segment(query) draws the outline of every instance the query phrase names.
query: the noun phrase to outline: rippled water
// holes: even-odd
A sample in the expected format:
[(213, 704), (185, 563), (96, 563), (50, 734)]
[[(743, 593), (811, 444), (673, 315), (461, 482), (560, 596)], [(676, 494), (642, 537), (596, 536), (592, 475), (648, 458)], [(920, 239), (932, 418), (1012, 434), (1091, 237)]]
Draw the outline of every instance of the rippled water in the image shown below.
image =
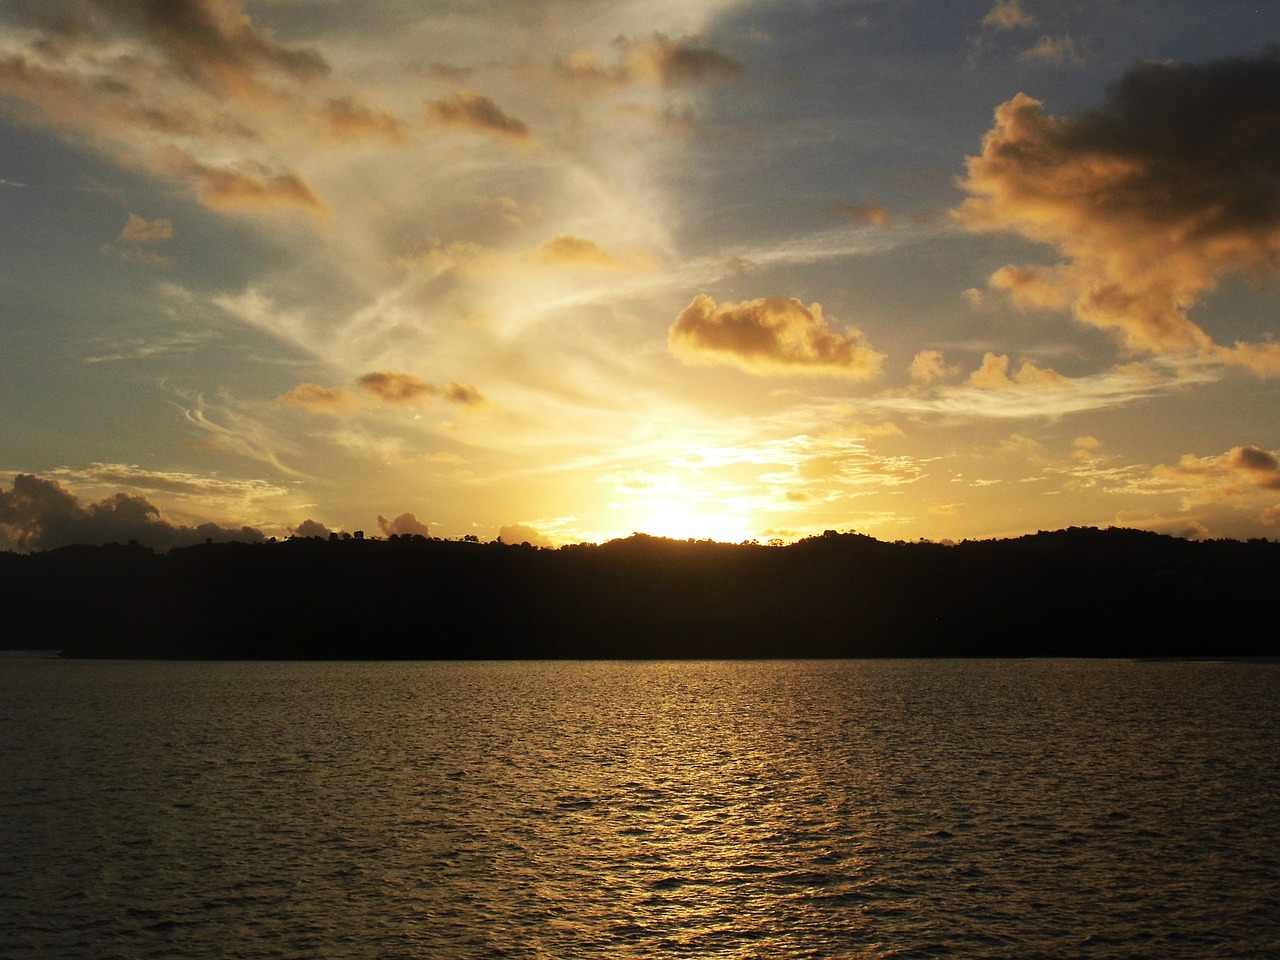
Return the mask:
[(468, 957), (1113, 957), (1208, 958), (1280, 956), (1280, 665), (1055, 661), (929, 661), (708, 663), (133, 663), (0, 660), (0, 955), (7, 958)]

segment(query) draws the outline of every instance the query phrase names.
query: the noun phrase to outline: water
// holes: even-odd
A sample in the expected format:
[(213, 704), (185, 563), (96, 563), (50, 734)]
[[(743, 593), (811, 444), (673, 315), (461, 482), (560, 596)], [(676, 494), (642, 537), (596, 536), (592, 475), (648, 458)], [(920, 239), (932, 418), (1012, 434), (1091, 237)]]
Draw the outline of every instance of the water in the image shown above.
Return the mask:
[(169, 663), (0, 660), (0, 957), (106, 958), (1049, 957), (1258, 958), (1280, 956), (1280, 719), (1280, 664), (961, 661), (689, 663)]

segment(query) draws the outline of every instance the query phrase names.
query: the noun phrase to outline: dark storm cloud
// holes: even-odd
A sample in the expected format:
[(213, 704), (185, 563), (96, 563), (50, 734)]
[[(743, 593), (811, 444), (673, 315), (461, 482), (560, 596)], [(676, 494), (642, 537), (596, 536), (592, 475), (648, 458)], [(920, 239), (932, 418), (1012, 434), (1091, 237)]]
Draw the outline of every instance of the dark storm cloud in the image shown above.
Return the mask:
[(204, 542), (208, 539), (256, 542), (264, 539), (262, 532), (248, 526), (237, 529), (224, 528), (212, 523), (192, 526), (170, 522), (158, 508), (144, 497), (125, 493), (117, 493), (96, 503), (82, 504), (76, 495), (55, 481), (20, 473), (14, 479), (11, 492), (0, 491), (0, 528), (21, 551), (47, 550), (72, 544), (96, 544), (135, 541), (158, 550)]
[(1268, 273), (1280, 264), (1280, 57), (1270, 55), (1198, 65), (1143, 64), (1110, 86), (1104, 106), (1055, 118), (1039, 102), (1021, 93), (1000, 107), (978, 157), (971, 157), (962, 187), (972, 195), (955, 211), (959, 220), (972, 230), (1009, 230), (1057, 248), (1066, 260), (1055, 266), (1005, 267), (991, 281), (1029, 306), (1069, 306), (1079, 320), (1115, 334), (1128, 350), (1166, 355), (1211, 357), (1265, 374), (1280, 374), (1280, 343), (1218, 345), (1187, 313), (1229, 273)]

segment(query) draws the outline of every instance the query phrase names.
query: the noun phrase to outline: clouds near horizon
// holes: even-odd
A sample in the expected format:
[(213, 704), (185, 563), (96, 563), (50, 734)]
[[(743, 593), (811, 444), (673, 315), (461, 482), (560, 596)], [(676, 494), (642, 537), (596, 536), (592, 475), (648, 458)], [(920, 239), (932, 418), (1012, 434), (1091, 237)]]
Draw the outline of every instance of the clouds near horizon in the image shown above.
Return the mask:
[(169, 520), (160, 508), (143, 496), (119, 492), (94, 503), (85, 504), (58, 481), (25, 474), (14, 476), (11, 491), (0, 490), (0, 529), (22, 551), (41, 551), (74, 544), (97, 544), (135, 541), (158, 551), (210, 541), (258, 542), (266, 539), (260, 530), (248, 526), (232, 529), (209, 523), (186, 525)]

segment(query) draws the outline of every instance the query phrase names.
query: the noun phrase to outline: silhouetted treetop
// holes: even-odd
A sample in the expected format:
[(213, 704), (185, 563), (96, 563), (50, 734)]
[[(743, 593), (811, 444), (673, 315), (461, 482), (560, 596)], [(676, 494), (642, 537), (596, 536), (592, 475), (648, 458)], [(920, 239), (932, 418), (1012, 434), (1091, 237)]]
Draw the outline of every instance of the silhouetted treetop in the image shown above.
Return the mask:
[(1268, 541), (1189, 541), (1143, 531), (1076, 527), (1004, 540), (890, 544), (862, 534), (831, 531), (784, 546), (670, 539), (639, 534), (605, 543), (552, 548), (404, 534), (379, 538), (293, 538), (273, 543), (209, 543), (157, 553), (139, 545), (70, 546), (34, 554), (0, 553), (0, 580), (10, 593), (10, 614), (0, 628), (0, 647), (62, 649), (68, 656), (241, 658), (510, 658), (982, 656), (1252, 656), (1280, 654), (1274, 631), (1257, 629), (1280, 573), (1280, 544)]

